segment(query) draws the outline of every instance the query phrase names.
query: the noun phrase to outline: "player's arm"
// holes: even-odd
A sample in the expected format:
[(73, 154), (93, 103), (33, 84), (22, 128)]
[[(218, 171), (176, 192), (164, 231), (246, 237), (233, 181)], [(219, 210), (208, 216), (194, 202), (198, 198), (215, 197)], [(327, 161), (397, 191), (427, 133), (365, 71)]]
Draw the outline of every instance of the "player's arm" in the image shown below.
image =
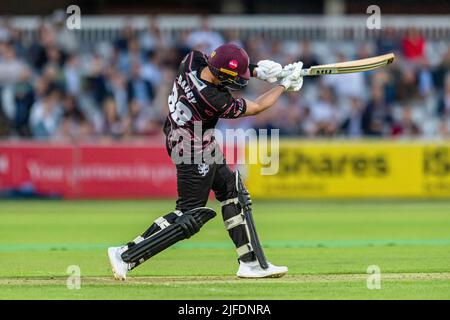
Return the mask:
[(214, 106), (219, 106), (220, 112), (219, 117), (231, 119), (246, 116), (256, 115), (266, 110), (275, 104), (275, 103), (284, 91), (299, 91), (302, 86), (303, 80), (301, 74), (302, 63), (298, 62), (285, 67), (289, 67), (290, 74), (282, 79), (278, 85), (263, 94), (253, 101), (248, 99), (238, 98), (233, 98), (229, 93), (218, 96), (209, 97), (212, 99)]
[(279, 98), (286, 88), (282, 85), (278, 85), (263, 94), (253, 101), (251, 100), (245, 99), (246, 105), (246, 112), (241, 116), (250, 116), (258, 114), (266, 110), (275, 104), (275, 103)]
[(251, 100), (245, 99), (246, 107), (245, 111), (242, 116), (250, 116), (258, 114), (268, 109), (274, 105), (284, 91), (299, 91), (303, 84), (303, 80), (301, 75), (302, 63), (298, 62), (287, 66), (290, 68), (291, 74), (287, 76), (281, 80), (280, 84), (266, 92), (253, 101)]

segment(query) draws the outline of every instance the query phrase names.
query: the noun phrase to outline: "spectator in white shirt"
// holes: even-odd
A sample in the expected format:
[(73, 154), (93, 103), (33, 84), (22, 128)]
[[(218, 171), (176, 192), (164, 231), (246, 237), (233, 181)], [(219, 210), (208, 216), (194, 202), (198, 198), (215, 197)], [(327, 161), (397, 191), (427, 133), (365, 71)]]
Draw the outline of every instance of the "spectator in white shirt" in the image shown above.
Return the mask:
[(198, 30), (192, 32), (188, 37), (186, 41), (187, 45), (192, 49), (201, 51), (209, 55), (216, 48), (223, 44), (224, 40), (220, 33), (214, 31), (210, 29), (208, 20), (205, 16), (201, 22), (201, 28)]
[(55, 135), (59, 125), (63, 111), (61, 107), (61, 92), (56, 87), (50, 86), (45, 96), (40, 100), (34, 103), (31, 110), (30, 121), (30, 127), (34, 137), (40, 139), (47, 139)]
[(162, 80), (162, 77), (160, 63), (160, 55), (156, 52), (149, 52), (147, 55), (147, 60), (142, 65), (141, 70), (141, 74), (142, 78), (157, 86), (161, 84)]
[[(353, 73), (334, 75), (329, 75), (324, 77), (324, 82), (327, 86), (331, 86), (334, 90), (337, 96), (341, 98), (348, 98), (357, 97), (364, 98), (367, 94), (366, 90), (365, 77), (364, 73), (360, 72), (361, 73)], [(338, 54), (338, 62), (346, 61), (350, 60), (343, 54)]]
[(313, 132), (312, 132), (315, 136), (319, 136), (323, 135), (327, 136), (332, 135), (336, 132), (337, 128), (337, 107), (334, 101), (334, 96), (331, 88), (329, 87), (323, 86), (320, 88), (319, 99), (311, 103), (311, 117)]
[(67, 88), (68, 93), (72, 94), (73, 95), (78, 95), (80, 92), (81, 86), (81, 82), (80, 67), (78, 61), (78, 57), (74, 55), (68, 58), (66, 64), (65, 62), (64, 71), (64, 75), (65, 81)]
[(10, 45), (5, 43), (0, 43), (0, 86), (7, 84), (11, 84), (17, 82), (19, 79), (20, 75), (25, 67), (24, 62), (17, 58), (14, 48)]

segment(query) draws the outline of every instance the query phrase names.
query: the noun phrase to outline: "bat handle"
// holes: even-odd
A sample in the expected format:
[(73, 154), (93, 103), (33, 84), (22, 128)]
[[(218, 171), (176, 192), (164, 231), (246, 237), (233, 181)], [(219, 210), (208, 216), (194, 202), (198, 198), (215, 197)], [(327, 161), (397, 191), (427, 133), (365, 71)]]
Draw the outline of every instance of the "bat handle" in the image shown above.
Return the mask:
[(306, 69), (302, 69), (300, 73), (302, 77), (307, 76), (311, 75), (310, 74), (310, 69), (308, 68)]
[[(309, 68), (307, 69), (302, 69), (300, 73), (301, 76), (309, 76), (310, 74), (310, 70)], [(284, 69), (278, 78), (280, 79), (283, 78), (287, 76), (292, 72), (290, 71), (286, 71)]]

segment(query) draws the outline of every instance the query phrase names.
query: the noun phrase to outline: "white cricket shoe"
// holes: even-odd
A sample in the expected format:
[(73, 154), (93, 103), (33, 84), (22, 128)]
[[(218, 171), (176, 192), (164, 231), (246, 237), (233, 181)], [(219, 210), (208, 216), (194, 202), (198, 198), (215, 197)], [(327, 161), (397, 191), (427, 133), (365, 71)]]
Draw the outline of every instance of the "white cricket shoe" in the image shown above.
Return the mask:
[(258, 261), (257, 260), (250, 262), (245, 262), (239, 261), (240, 265), (236, 275), (241, 278), (276, 278), (284, 276), (288, 272), (288, 268), (285, 266), (275, 266), (268, 262), (268, 268), (264, 269), (260, 266)]
[(129, 269), (129, 264), (123, 261), (121, 257), (121, 254), (125, 251), (126, 247), (126, 246), (122, 247), (112, 247), (108, 248), (108, 254), (113, 273), (116, 280), (120, 280), (125, 281), (126, 279), (126, 275)]

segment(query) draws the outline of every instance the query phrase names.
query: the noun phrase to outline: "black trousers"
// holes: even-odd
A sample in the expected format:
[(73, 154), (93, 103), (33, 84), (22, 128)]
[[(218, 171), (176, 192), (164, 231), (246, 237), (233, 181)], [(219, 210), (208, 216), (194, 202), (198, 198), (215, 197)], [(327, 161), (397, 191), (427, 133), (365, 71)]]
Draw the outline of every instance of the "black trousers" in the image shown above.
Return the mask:
[(223, 201), (237, 197), (236, 182), (234, 173), (227, 164), (180, 164), (176, 166), (177, 172), (177, 180), (178, 198), (176, 204), (176, 209), (184, 212), (198, 207), (202, 207), (206, 205), (211, 190), (213, 191), (217, 200), (222, 202)]

